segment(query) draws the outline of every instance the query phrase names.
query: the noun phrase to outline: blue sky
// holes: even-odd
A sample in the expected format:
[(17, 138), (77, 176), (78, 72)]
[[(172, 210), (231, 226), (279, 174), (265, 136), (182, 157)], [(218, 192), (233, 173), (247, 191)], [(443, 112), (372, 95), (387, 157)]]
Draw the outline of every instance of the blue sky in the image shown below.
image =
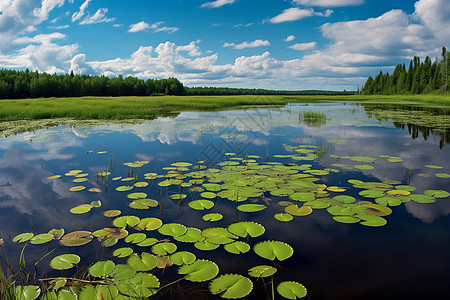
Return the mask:
[(442, 46), (450, 47), (450, 0), (389, 1), (385, 0), (157, 0), (0, 0), (0, 68), (30, 69), (53, 73), (73, 72), (83, 74), (115, 76), (119, 75), (149, 78), (178, 77), (186, 86), (219, 86), (299, 90), (309, 89), (352, 90), (363, 84), (369, 75), (375, 76), (380, 70), (389, 71), (398, 63), (407, 62), (415, 55), (435, 58), (440, 56)]

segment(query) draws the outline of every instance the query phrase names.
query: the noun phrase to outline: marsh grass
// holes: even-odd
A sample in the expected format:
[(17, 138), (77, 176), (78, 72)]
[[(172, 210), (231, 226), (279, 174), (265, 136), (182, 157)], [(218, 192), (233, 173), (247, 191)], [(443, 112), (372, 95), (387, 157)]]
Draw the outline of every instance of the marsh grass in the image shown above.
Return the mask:
[(299, 121), (309, 126), (320, 126), (326, 124), (326, 122), (327, 118), (325, 113), (316, 111), (306, 111), (304, 112), (300, 112), (299, 115)]

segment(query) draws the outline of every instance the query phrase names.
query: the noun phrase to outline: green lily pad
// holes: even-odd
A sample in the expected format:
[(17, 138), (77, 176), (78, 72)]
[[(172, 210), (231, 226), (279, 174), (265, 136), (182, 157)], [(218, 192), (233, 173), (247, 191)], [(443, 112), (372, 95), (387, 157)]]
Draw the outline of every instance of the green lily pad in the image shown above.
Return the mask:
[(148, 185), (148, 183), (146, 182), (137, 182), (133, 185), (136, 187), (147, 187)]
[(137, 244), (141, 242), (147, 238), (146, 234), (142, 233), (132, 233), (125, 238), (125, 242), (128, 243), (133, 243)]
[(126, 196), (130, 199), (142, 199), (147, 197), (147, 194), (142, 192), (134, 192), (136, 193), (131, 193)]
[(70, 210), (71, 213), (76, 214), (83, 214), (89, 212), (91, 210), (92, 206), (87, 204), (83, 204), (78, 206), (77, 206), (71, 209)]
[(443, 167), (442, 166), (434, 165), (425, 165), (425, 167), (433, 169), (443, 169)]
[(248, 272), (250, 276), (259, 278), (272, 276), (274, 274), (277, 272), (277, 269), (271, 266), (264, 265), (260, 265), (252, 268), (248, 270)]
[(355, 165), (353, 166), (355, 169), (364, 170), (370, 170), (374, 169), (374, 166), (370, 165)]
[(136, 273), (136, 271), (128, 266), (129, 265), (120, 264), (116, 264), (116, 266), (112, 273), (111, 274), (115, 280), (125, 280), (129, 279), (135, 275)]
[(84, 190), (86, 187), (84, 186), (76, 186), (69, 188), (69, 191), (75, 191), (75, 192)]
[(430, 196), (436, 198), (445, 198), (450, 196), (450, 193), (446, 191), (442, 190), (426, 190), (424, 193), (425, 195)]
[(445, 178), (450, 178), (450, 174), (444, 173), (436, 173), (435, 176), (439, 178), (443, 178), (447, 179)]
[(297, 193), (290, 194), (289, 197), (293, 200), (302, 202), (311, 201), (315, 200), (315, 194), (312, 192), (295, 192)]
[(163, 223), (160, 219), (151, 217), (149, 218), (144, 218), (140, 220), (139, 224), (135, 226), (135, 229), (140, 230), (152, 231), (156, 230), (161, 227)]
[(380, 205), (385, 206), (389, 205), (390, 206), (398, 206), (402, 204), (403, 203), (400, 197), (386, 196), (384, 197), (382, 197), (375, 199), (375, 202)]
[(223, 219), (223, 215), (219, 213), (210, 213), (205, 215), (201, 218), (205, 221), (210, 222), (215, 222)]
[[(152, 274), (146, 273), (138, 273), (125, 282), (121, 282), (116, 286), (121, 293), (130, 297), (133, 299), (146, 299), (156, 294), (160, 285), (158, 278)], [(122, 299), (128, 299), (127, 297)]]
[(174, 239), (180, 242), (193, 243), (204, 240), (205, 239), (201, 234), (201, 230), (197, 228), (190, 227), (188, 227), (184, 234), (179, 236), (175, 236)]
[(291, 281), (285, 281), (280, 283), (277, 287), (277, 292), (282, 296), (285, 298), (290, 299), (296, 299), (305, 297), (307, 295), (307, 291), (305, 287), (301, 284), (297, 282)]
[(202, 282), (210, 280), (215, 277), (219, 273), (219, 269), (217, 265), (213, 262), (206, 260), (202, 259), (198, 259), (193, 263), (189, 265), (182, 265), (178, 270), (179, 275), (185, 275), (184, 279), (194, 282)]
[(415, 191), (416, 189), (415, 187), (407, 185), (398, 185), (394, 187), (397, 189), (407, 191), (412, 192), (410, 191)]
[(291, 205), (286, 207), (285, 208), (285, 212), (291, 215), (296, 216), (305, 216), (310, 215), (313, 211), (311, 207), (307, 206), (301, 206), (300, 208), (296, 205)]
[(350, 208), (351, 207), (336, 205), (334, 206), (329, 206), (331, 207), (327, 208), (327, 212), (331, 214), (331, 215), (340, 216), (351, 216), (357, 213)]
[(186, 233), (187, 229), (186, 226), (180, 224), (174, 223), (168, 223), (163, 225), (158, 229), (158, 232), (163, 235), (171, 236), (175, 237), (180, 236)]
[(354, 197), (346, 195), (340, 195), (333, 197), (333, 200), (339, 201), (340, 202), (346, 204), (354, 203), (357, 200)]
[(229, 252), (235, 254), (239, 254), (248, 252), (250, 249), (250, 245), (244, 242), (240, 241), (237, 241), (232, 243), (224, 245), (224, 249)]
[(121, 214), (121, 211), (119, 210), (110, 210), (106, 211), (102, 214), (106, 217), (115, 217)]
[(99, 261), (97, 262), (89, 268), (89, 272), (91, 276), (98, 277), (105, 277), (111, 273), (112, 273), (115, 268), (115, 264), (111, 261), (109, 260), (105, 260), (107, 261)]
[(181, 200), (186, 198), (188, 196), (185, 194), (174, 194), (169, 196), (171, 197), (170, 198), (174, 200)]
[(365, 213), (370, 215), (381, 216), (386, 216), (391, 214), (392, 212), (393, 211), (389, 208), (388, 207), (377, 204), (373, 204), (371, 203), (362, 205), (366, 207)]
[(179, 266), (184, 265), (189, 265), (196, 261), (196, 257), (193, 253), (185, 251), (181, 251), (175, 253), (170, 256), (170, 260), (175, 264)]
[(59, 243), (65, 246), (79, 246), (84, 245), (92, 241), (93, 237), (91, 232), (87, 231), (76, 231), (65, 234), (60, 240)]
[(138, 217), (134, 216), (126, 215), (128, 216), (122, 216), (117, 218), (113, 220), (113, 225), (117, 227), (125, 227), (128, 225), (131, 227), (133, 227), (139, 224), (140, 220)]
[(129, 207), (140, 210), (152, 208), (158, 206), (159, 202), (155, 200), (151, 199), (139, 199), (132, 201), (129, 205)]
[(122, 258), (130, 256), (134, 252), (132, 248), (128, 247), (117, 248), (113, 253), (113, 256), (120, 258)]
[(158, 262), (157, 258), (155, 256), (148, 253), (143, 252), (141, 255), (139, 255), (135, 253), (130, 256), (127, 261), (128, 266), (137, 271), (139, 271), (144, 272), (149, 271), (155, 268)]
[(426, 204), (428, 204), (436, 202), (436, 200), (434, 197), (426, 195), (414, 194), (411, 195), (407, 197), (411, 199), (411, 200), (417, 203)]
[(116, 191), (125, 192), (125, 191), (129, 191), (134, 188), (133, 187), (133, 186), (120, 186), (116, 188)]
[(75, 264), (79, 263), (81, 259), (78, 255), (72, 254), (65, 254), (54, 257), (50, 262), (50, 266), (54, 269), (60, 270), (64, 270), (72, 268)]
[(51, 235), (52, 235), (54, 240), (59, 240), (64, 235), (65, 231), (63, 228), (59, 228), (61, 229), (52, 229), (47, 233)]
[[(39, 286), (27, 285), (29, 286), (17, 286), (15, 289), (15, 294), (18, 300), (33, 300), (37, 298), (40, 294), (41, 291)], [(6, 297), (6, 293), (5, 291), (5, 295)]]
[(153, 245), (157, 243), (159, 241), (155, 238), (147, 238), (141, 242), (137, 244), (137, 246), (144, 247), (148, 247)]
[(33, 233), (23, 233), (18, 235), (13, 238), (13, 242), (18, 242), (20, 243), (28, 241), (35, 236), (34, 235)]
[(351, 216), (333, 216), (333, 219), (338, 222), (343, 223), (349, 224), (354, 223), (358, 223), (361, 219), (357, 217)]
[(222, 298), (231, 299), (241, 298), (247, 296), (251, 292), (253, 288), (253, 284), (251, 280), (241, 275), (235, 274), (226, 274), (218, 277), (211, 281), (209, 285), (209, 289), (212, 294), (217, 296), (219, 293)]
[(289, 245), (283, 242), (279, 241), (263, 241), (265, 242), (260, 242), (255, 245), (253, 249), (255, 253), (262, 257), (273, 261), (273, 260), (277, 259), (281, 261), (285, 260), (293, 255), (293, 248)]
[(267, 208), (267, 206), (260, 204), (242, 204), (237, 207), (238, 210), (242, 212), (258, 212), (263, 210)]
[(361, 219), (360, 224), (361, 224), (365, 226), (376, 227), (380, 227), (386, 225), (387, 223), (386, 219), (382, 218), (381, 216), (371, 215), (356, 215)]
[(364, 197), (371, 198), (379, 198), (384, 196), (386, 194), (382, 191), (380, 190), (364, 190), (360, 192), (359, 191), (359, 195)]
[(245, 221), (241, 221), (243, 222), (237, 222), (232, 224), (227, 227), (228, 231), (237, 236), (244, 238), (248, 236), (252, 237), (253, 238), (260, 236), (265, 232), (265, 228), (262, 225), (255, 222)]
[(228, 231), (227, 229), (219, 227), (214, 227), (216, 228), (209, 228), (202, 230), (201, 234), (205, 239), (206, 237), (206, 241), (215, 244), (227, 244), (232, 242), (236, 239), (238, 238), (238, 237)]
[(209, 251), (217, 249), (220, 245), (218, 244), (214, 244), (209, 242), (205, 240), (199, 241), (194, 243), (194, 247), (200, 250), (205, 251)]
[(293, 216), (287, 213), (278, 213), (274, 215), (274, 218), (279, 221), (284, 222), (288, 222), (293, 220)]
[(53, 235), (46, 233), (42, 233), (44, 234), (39, 234), (34, 236), (29, 240), (31, 244), (43, 244), (48, 242), (52, 240), (53, 240)]
[(217, 194), (216, 196), (216, 193), (210, 192), (202, 192), (200, 195), (201, 197), (209, 199), (212, 199), (216, 198)]
[(214, 206), (214, 202), (213, 202), (209, 200), (195, 200), (188, 203), (189, 207), (196, 210), (201, 210), (210, 209)]
[(151, 249), (154, 254), (160, 255), (162, 256), (174, 253), (177, 249), (177, 247), (175, 244), (168, 242), (162, 242), (164, 243), (159, 243), (154, 245)]

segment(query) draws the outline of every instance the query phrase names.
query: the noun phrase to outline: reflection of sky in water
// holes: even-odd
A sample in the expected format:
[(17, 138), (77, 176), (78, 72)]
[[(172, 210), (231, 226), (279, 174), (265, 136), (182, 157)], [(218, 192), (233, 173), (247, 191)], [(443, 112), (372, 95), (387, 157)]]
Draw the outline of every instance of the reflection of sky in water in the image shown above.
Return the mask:
[[(398, 180), (416, 187), (419, 194), (428, 189), (448, 189), (450, 179), (435, 178), (435, 172), (450, 172), (448, 148), (438, 149), (439, 138), (411, 139), (407, 131), (398, 130), (390, 123), (367, 118), (362, 107), (351, 104), (295, 104), (277, 109), (260, 109), (203, 113), (184, 112), (174, 119), (162, 118), (147, 123), (132, 125), (121, 124), (71, 128), (62, 126), (0, 139), (0, 231), (6, 239), (29, 230), (36, 234), (63, 227), (68, 232), (75, 230), (95, 230), (112, 225), (111, 220), (102, 216), (103, 210), (120, 209), (126, 214), (134, 214), (140, 217), (152, 216), (161, 218), (166, 222), (177, 222), (200, 228), (211, 226), (226, 226), (236, 220), (252, 220), (264, 224), (267, 232), (263, 237), (246, 241), (252, 244), (257, 240), (274, 239), (285, 241), (294, 247), (295, 253), (292, 258), (280, 264), (279, 280), (296, 280), (306, 285), (313, 299), (370, 299), (369, 295), (386, 298), (401, 298), (400, 287), (407, 282), (412, 286), (422, 286), (421, 290), (434, 290), (437, 295), (443, 295), (445, 288), (438, 283), (448, 281), (447, 271), (450, 261), (446, 251), (450, 242), (448, 230), (450, 206), (448, 198), (431, 205), (412, 203), (393, 208), (393, 214), (387, 217), (388, 225), (382, 228), (368, 228), (358, 225), (336, 224), (325, 211), (316, 211), (310, 216), (301, 218), (297, 217), (291, 223), (281, 223), (272, 217), (282, 209), (274, 204), (263, 212), (248, 215), (236, 212), (234, 204), (226, 200), (219, 200), (213, 210), (224, 214), (224, 220), (211, 225), (201, 220), (203, 214), (170, 199), (168, 195), (179, 192), (171, 188), (162, 190), (153, 182), (144, 190), (151, 198), (161, 200), (163, 210), (133, 211), (127, 207), (126, 193), (117, 193), (114, 188), (127, 183), (110, 181), (113, 176), (128, 176), (129, 169), (123, 166), (122, 161), (149, 160), (149, 165), (135, 171), (140, 179), (148, 172), (166, 173), (161, 169), (176, 161), (193, 162), (200, 158), (221, 159), (224, 152), (261, 155), (261, 160), (284, 161), (280, 159), (272, 159), (272, 155), (289, 153), (282, 145), (314, 144), (324, 146), (327, 140), (339, 138), (347, 142), (343, 144), (327, 144), (327, 151), (319, 163), (325, 168), (338, 161), (328, 154), (343, 156), (367, 156), (376, 158), (375, 169), (366, 171), (344, 170), (320, 179), (327, 185), (349, 186), (347, 179), (359, 179), (369, 181)], [(199, 253), (199, 257), (213, 259), (221, 268), (221, 273), (232, 272), (244, 274), (251, 266), (269, 263), (251, 253), (238, 256), (226, 255), (224, 249)], [(79, 169), (89, 173), (87, 187), (106, 188), (95, 176), (96, 172), (104, 171), (108, 165), (112, 166), (108, 189), (100, 194), (87, 192), (70, 192), (69, 188), (78, 184), (72, 182), (72, 176), (50, 181), (45, 177), (55, 174), (63, 174), (72, 169)], [(299, 112), (321, 111), (327, 114), (327, 124), (319, 127), (304, 126), (299, 120)], [(75, 250), (53, 245), (29, 246), (26, 252), (30, 261), (44, 252), (56, 247), (54, 255)], [(72, 207), (99, 199), (104, 205), (84, 215), (73, 215), (69, 211)], [(89, 262), (102, 255), (101, 247), (94, 241), (90, 247), (81, 247), (76, 250), (88, 257), (84, 261)], [(401, 156), (405, 162), (389, 163), (378, 155)], [(23, 245), (8, 244), (7, 253), (14, 258)], [(219, 138), (222, 134), (242, 134), (246, 136), (227, 139)], [(444, 166), (442, 170), (426, 169), (426, 163)], [(189, 245), (179, 245), (186, 250), (200, 252)], [(416, 291), (410, 299), (425, 295)], [(418, 176), (421, 172), (431, 174), (429, 178)], [(355, 164), (341, 159), (340, 163)], [(88, 252), (94, 246), (96, 254)], [(107, 248), (107, 255), (111, 254), (112, 248)], [(148, 237), (159, 235), (147, 232)], [(40, 265), (49, 264), (47, 258)], [(104, 155), (97, 151), (108, 151)], [(121, 241), (118, 246), (126, 245)]]

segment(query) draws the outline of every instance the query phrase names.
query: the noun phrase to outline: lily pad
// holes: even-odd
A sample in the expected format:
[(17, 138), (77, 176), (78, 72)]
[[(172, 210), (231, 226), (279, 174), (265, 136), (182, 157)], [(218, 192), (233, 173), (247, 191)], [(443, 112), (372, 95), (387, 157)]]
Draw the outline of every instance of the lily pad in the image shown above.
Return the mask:
[(293, 248), (289, 245), (283, 242), (279, 241), (263, 241), (265, 242), (260, 242), (255, 245), (253, 249), (255, 253), (262, 257), (273, 261), (273, 260), (277, 259), (281, 261), (285, 260), (293, 255)]
[(291, 215), (296, 216), (305, 216), (310, 215), (313, 211), (311, 207), (307, 206), (301, 206), (300, 208), (296, 205), (291, 205), (286, 207), (285, 208), (285, 212)]
[(382, 218), (381, 216), (371, 215), (357, 215), (361, 220), (360, 224), (364, 225), (365, 226), (376, 227), (380, 227), (386, 225), (387, 223), (386, 219)]
[[(15, 294), (18, 300), (32, 300), (36, 299), (39, 295), (41, 291), (39, 286), (29, 285), (25, 286), (17, 286), (15, 289)], [(5, 292), (5, 296), (9, 298), (6, 293), (8, 293), (9, 292)], [(15, 298), (10, 298), (13, 299), (17, 299)]]
[(450, 196), (450, 193), (446, 191), (442, 190), (426, 190), (424, 193), (425, 195), (430, 196), (436, 198), (445, 198)]
[(235, 254), (239, 254), (248, 252), (250, 249), (250, 245), (244, 242), (240, 241), (237, 241), (232, 243), (224, 245), (224, 249), (229, 252)]
[(78, 255), (72, 254), (65, 254), (54, 257), (50, 262), (50, 266), (54, 269), (60, 270), (64, 270), (72, 268), (75, 264), (79, 263), (81, 259)]
[(117, 218), (113, 220), (113, 225), (117, 227), (125, 227), (128, 225), (131, 227), (133, 227), (139, 224), (140, 220), (138, 217), (134, 216), (126, 215), (128, 216), (122, 216)]
[(121, 211), (119, 210), (110, 210), (106, 211), (102, 214), (106, 217), (115, 217), (121, 214)]
[(220, 245), (218, 244), (214, 244), (209, 242), (205, 240), (199, 241), (194, 243), (194, 247), (200, 250), (205, 251), (209, 251), (217, 249)]
[(362, 205), (366, 207), (365, 213), (370, 215), (381, 216), (386, 216), (391, 214), (392, 212), (393, 211), (389, 208), (388, 207), (377, 204), (373, 204), (371, 203)]
[(117, 248), (113, 253), (113, 256), (120, 258), (122, 258), (130, 256), (134, 252), (132, 248), (128, 247)]
[(260, 236), (265, 232), (265, 227), (260, 224), (253, 222), (248, 221), (245, 221), (241, 222), (237, 222), (232, 224), (227, 227), (228, 231), (237, 236), (244, 238), (248, 236), (252, 237), (253, 238)]
[(248, 272), (250, 276), (259, 278), (262, 277), (267, 277), (271, 276), (277, 272), (277, 269), (271, 266), (264, 265), (260, 265), (252, 268), (248, 270)]
[(198, 259), (193, 263), (189, 265), (182, 265), (178, 270), (179, 275), (185, 275), (184, 279), (194, 282), (202, 282), (210, 280), (215, 277), (219, 273), (219, 269), (217, 265), (213, 262), (206, 260), (202, 259)]
[(187, 265), (191, 264), (196, 260), (196, 256), (193, 253), (185, 251), (181, 251), (175, 253), (170, 256), (170, 260), (175, 264), (179, 266), (183, 265)]
[[(156, 294), (160, 285), (158, 278), (152, 274), (146, 273), (138, 273), (128, 280), (128, 281), (117, 284), (118, 291), (123, 294), (129, 296), (133, 299), (146, 299)], [(127, 297), (123, 299), (128, 299)]]
[(131, 208), (140, 210), (152, 208), (158, 206), (158, 201), (151, 199), (138, 199), (133, 201), (128, 205), (131, 207)]
[(74, 192), (78, 191), (81, 191), (85, 189), (87, 187), (83, 186), (76, 186), (69, 188), (69, 191), (76, 191)]
[(274, 218), (279, 221), (284, 222), (288, 222), (293, 220), (293, 216), (287, 213), (278, 213), (274, 215)]
[(296, 299), (305, 297), (307, 295), (307, 291), (305, 287), (301, 284), (297, 282), (291, 281), (285, 281), (280, 283), (277, 287), (277, 292), (282, 296), (285, 298), (290, 299)]
[(92, 241), (93, 237), (91, 232), (87, 231), (76, 231), (65, 234), (60, 240), (59, 243), (65, 246), (79, 246), (84, 245)]
[(201, 218), (205, 221), (210, 222), (215, 222), (223, 219), (223, 215), (219, 213), (210, 213), (205, 215)]
[(129, 191), (134, 188), (133, 187), (133, 186), (120, 186), (116, 188), (116, 191), (125, 192), (125, 191)]
[(29, 240), (31, 244), (43, 244), (48, 242), (52, 240), (53, 240), (53, 235), (46, 233), (42, 233), (44, 234), (39, 234), (34, 236)]
[(139, 271), (144, 272), (149, 271), (155, 268), (158, 262), (156, 257), (154, 255), (147, 253), (143, 252), (141, 255), (139, 255), (135, 253), (130, 256), (127, 261), (128, 266), (137, 271)]
[(174, 223), (169, 223), (162, 225), (158, 230), (159, 233), (164, 235), (173, 236), (175, 237), (183, 235), (187, 230), (186, 226), (180, 224)]
[(23, 233), (18, 235), (13, 238), (13, 242), (18, 242), (20, 243), (28, 241), (35, 236), (34, 235), (33, 233)]
[(89, 268), (89, 272), (91, 276), (98, 277), (105, 277), (111, 273), (112, 273), (115, 268), (115, 264), (111, 261), (109, 260), (105, 260), (107, 261), (99, 261), (97, 262)]
[(260, 204), (242, 204), (237, 207), (238, 210), (242, 212), (258, 212), (263, 210), (267, 208), (267, 206)]
[(201, 197), (209, 199), (212, 199), (216, 198), (217, 194), (216, 196), (216, 193), (210, 192), (202, 192), (200, 195)]
[(439, 178), (450, 178), (450, 174), (444, 173), (436, 173), (435, 176)]
[(140, 220), (139, 224), (135, 226), (135, 229), (139, 230), (143, 230), (150, 231), (156, 230), (161, 227), (163, 223), (162, 222), (160, 219), (156, 218), (144, 218)]
[(177, 247), (175, 244), (168, 242), (162, 242), (164, 243), (159, 243), (154, 245), (151, 249), (154, 254), (160, 255), (162, 256), (174, 253), (177, 249)]
[(185, 232), (184, 234), (179, 236), (175, 236), (174, 239), (180, 242), (192, 243), (196, 243), (197, 242), (202, 241), (205, 239), (201, 234), (201, 230), (197, 228), (189, 227)]
[(83, 204), (78, 206), (77, 206), (71, 209), (70, 210), (71, 213), (76, 214), (83, 214), (89, 212), (91, 210), (92, 206), (88, 204)]
[(417, 203), (426, 204), (428, 204), (436, 202), (436, 200), (434, 197), (426, 195), (414, 194), (411, 195), (407, 197), (411, 199), (411, 200)]
[(147, 196), (147, 194), (142, 192), (134, 192), (136, 193), (131, 193), (126, 196), (130, 199), (139, 199), (146, 198)]
[(241, 275), (237, 274), (226, 274), (218, 277), (211, 281), (209, 288), (210, 292), (214, 295), (220, 295), (222, 298), (231, 299), (241, 298), (247, 296), (251, 292), (253, 288), (253, 284), (251, 280)]
[(54, 240), (59, 240), (64, 235), (65, 231), (62, 227), (61, 229), (53, 229), (48, 232), (48, 234), (52, 235)]
[(209, 200), (195, 200), (188, 203), (189, 207), (196, 210), (201, 210), (210, 209), (214, 206), (214, 202), (213, 202)]
[(202, 230), (201, 234), (205, 239), (206, 237), (206, 241), (215, 244), (227, 244), (232, 242), (236, 239), (238, 238), (238, 237), (228, 231), (227, 229), (219, 227), (214, 227), (216, 228), (209, 228)]
[(333, 219), (338, 222), (343, 223), (351, 224), (352, 223), (358, 223), (361, 219), (357, 217), (351, 216), (333, 216)]

